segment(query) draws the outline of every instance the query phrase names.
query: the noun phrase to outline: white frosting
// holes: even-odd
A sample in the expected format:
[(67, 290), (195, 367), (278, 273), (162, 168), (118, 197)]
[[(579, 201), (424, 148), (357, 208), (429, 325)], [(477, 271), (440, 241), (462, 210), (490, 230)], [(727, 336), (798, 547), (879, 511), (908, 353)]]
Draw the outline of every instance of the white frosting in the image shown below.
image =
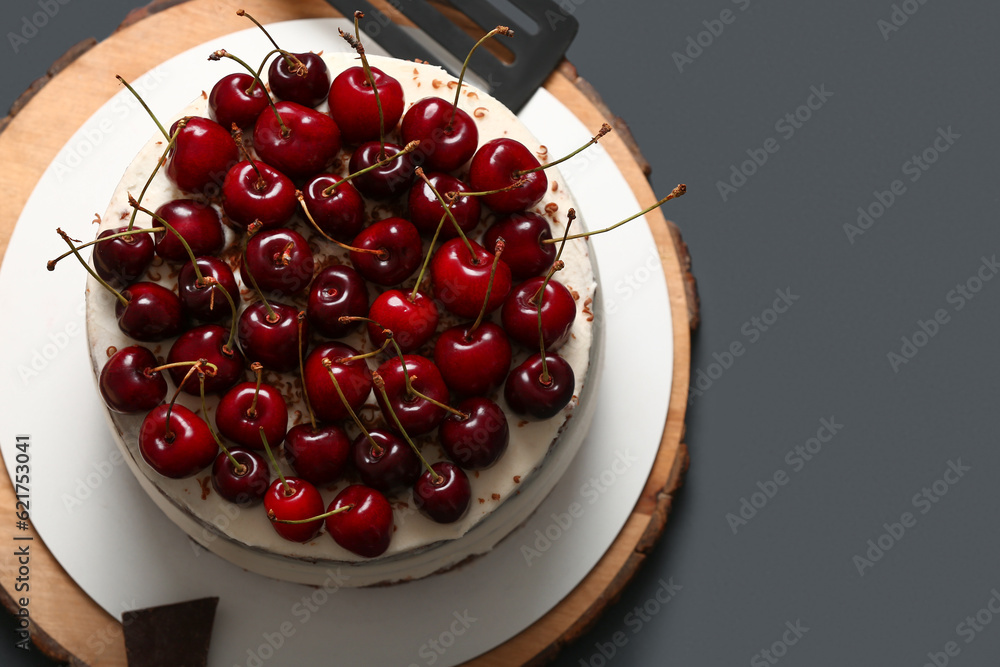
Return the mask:
[[(161, 477), (142, 460), (137, 448), (137, 435), (143, 416), (107, 413), (116, 439), (142, 486), (167, 515), (201, 544), (238, 565), (277, 578), (312, 584), (323, 583), (331, 566), (349, 568), (349, 585), (366, 586), (422, 577), (486, 551), (523, 522), (543, 500), (570, 463), (586, 433), (595, 406), (586, 397), (594, 394), (602, 350), (600, 331), (593, 321), (595, 280), (586, 242), (578, 240), (567, 243), (562, 257), (567, 267), (556, 276), (577, 296), (577, 314), (569, 341), (558, 351), (575, 370), (575, 398), (560, 415), (545, 421), (522, 421), (507, 408), (500, 390), (494, 397), (507, 414), (511, 435), (508, 450), (492, 469), (469, 474), (473, 498), (468, 513), (455, 524), (437, 524), (415, 511), (409, 490), (389, 498), (394, 508), (395, 531), (387, 553), (376, 559), (365, 559), (344, 550), (323, 532), (306, 545), (285, 541), (274, 532), (261, 506), (242, 511), (209, 488), (210, 468), (187, 480), (172, 480)], [(545, 160), (546, 151), (508, 109), (487, 94), (469, 86), (459, 104), (477, 120), (481, 143), (503, 135), (519, 140)], [(109, 349), (135, 344), (116, 325), (112, 298), (91, 278), (88, 284), (88, 332), (95, 374), (107, 360)], [(407, 106), (430, 94), (451, 99), (456, 83), (444, 70), (433, 66), (370, 56), (371, 63), (401, 82)], [(131, 211), (127, 200), (128, 192), (137, 196), (165, 146), (162, 135), (147, 142), (123, 177), (101, 222), (100, 230), (120, 226)], [(564, 232), (565, 213), (574, 203), (556, 169), (548, 169), (549, 190), (534, 210), (550, 220), (554, 237)], [(172, 199), (183, 197), (161, 169), (149, 187), (142, 204), (151, 210)], [(290, 426), (301, 421), (304, 410), (296, 374), (280, 376), (269, 372), (266, 378), (294, 399), (290, 404)], [(346, 263), (344, 251), (330, 252), (327, 242), (298, 219), (290, 225), (308, 237), (320, 268), (333, 256)], [(157, 261), (147, 277), (175, 287), (177, 270)], [(333, 76), (357, 61), (350, 55), (335, 53), (324, 56)], [(434, 434), (423, 440), (422, 451), (432, 462), (444, 456)], [(202, 96), (180, 114), (208, 116), (207, 102)], [(401, 212), (385, 206), (368, 208), (375, 219)], [(320, 489), (327, 504), (347, 482)], [(147, 345), (163, 359), (173, 340)], [(370, 351), (366, 338), (358, 333), (345, 342)], [(183, 394), (179, 402), (200, 410), (200, 400)], [(455, 322), (442, 311), (440, 330)], [(515, 365), (532, 352), (515, 350)], [(209, 419), (214, 420), (215, 399), (209, 398)], [(138, 224), (150, 226), (149, 216), (139, 215)], [(285, 474), (294, 474), (282, 458), (279, 462)], [(236, 236), (227, 229), (227, 240), (232, 245)], [(346, 152), (339, 173), (345, 174)], [(302, 299), (284, 300), (302, 306)]]

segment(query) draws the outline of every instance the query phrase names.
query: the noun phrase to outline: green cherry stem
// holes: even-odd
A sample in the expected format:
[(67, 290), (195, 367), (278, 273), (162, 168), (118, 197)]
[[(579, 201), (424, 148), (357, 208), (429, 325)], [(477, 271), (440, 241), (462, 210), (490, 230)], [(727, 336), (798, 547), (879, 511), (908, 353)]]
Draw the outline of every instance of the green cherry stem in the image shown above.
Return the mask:
[(247, 471), (247, 467), (243, 464), (239, 463), (233, 456), (228, 448), (223, 443), (212, 424), (212, 420), (208, 416), (208, 411), (205, 393), (205, 372), (198, 371), (199, 383), (199, 390), (201, 399), (202, 411), (206, 423), (214, 440), (219, 447), (227, 456), (233, 466), (233, 473), (239, 477), (243, 476)]
[[(630, 217), (603, 229), (594, 231), (581, 233), (570, 236), (564, 238), (564, 240), (570, 240), (579, 238), (583, 238), (610, 231), (647, 213), (657, 208), (666, 202), (684, 195), (686, 192), (686, 184), (678, 184), (670, 194), (649, 207)], [(544, 239), (541, 243), (555, 243), (558, 239)]]
[(278, 465), (273, 453), (269, 445), (263, 425), (259, 429), (259, 434), (268, 458), (283, 486), (285, 496), (288, 497), (292, 496), (294, 492), (288, 484)]
[(443, 225), (447, 217), (447, 214), (443, 214), (436, 228), (423, 262), (415, 283), (409, 297), (410, 303), (414, 303), (421, 284), (428, 268), (430, 260)]
[(480, 325), (486, 313), (486, 309), (489, 301), (498, 264), (502, 253), (505, 247), (505, 242), (502, 237), (498, 237), (495, 244), (494, 255), (494, 259), (491, 268), (486, 294), (480, 311), (477, 318), (471, 327), (466, 333), (465, 337), (466, 341), (471, 341), (471, 336)]
[[(169, 141), (155, 167), (146, 181), (140, 192), (138, 200), (141, 203), (151, 183), (162, 166), (166, 163), (168, 155), (176, 143), (176, 139), (180, 131), (186, 126), (188, 119), (185, 117), (178, 121), (177, 128)], [(137, 211), (133, 209), (127, 229), (132, 230), (137, 215)]]
[(415, 140), (410, 142), (397, 152), (390, 156), (385, 156), (384, 149), (380, 152), (381, 160), (346, 176), (336, 183), (328, 187), (322, 191), (322, 196), (327, 197), (331, 196), (337, 187), (357, 177), (387, 164), (406, 154), (413, 152), (420, 144), (420, 140)]
[(384, 380), (377, 371), (372, 371), (373, 382), (383, 398), (383, 402), (397, 428), (411, 448), (431, 475), (435, 484), (440, 484), (442, 478), (431, 466), (423, 456), (402, 425), (392, 406), (387, 394), (385, 387)]
[(454, 216), (449, 205), (438, 190), (432, 185), (421, 167), (417, 167), (415, 173), (432, 191), (454, 226), (458, 234), (467, 248), (474, 264), (479, 262), (469, 240)]
[[(98, 238), (93, 240), (76, 246), (77, 250), (117, 238), (130, 238), (138, 234), (162, 232), (167, 230), (161, 227), (156, 227), (152, 228), (143, 228), (124, 231)], [(54, 271), (58, 262), (73, 254), (72, 251), (67, 251), (61, 255), (47, 262), (47, 271)]]
[(372, 446), (374, 452), (382, 452), (382, 447), (376, 443), (355, 412), (347, 400), (332, 369), (332, 362), (327, 358), (322, 358), (321, 363), (327, 370), (336, 391), (341, 401), (360, 430), (365, 436)]
[[(274, 102), (260, 78), (260, 71), (256, 71), (252, 68), (243, 60), (229, 53), (224, 49), (220, 49), (213, 52), (207, 59), (211, 61), (218, 61), (222, 58), (227, 58), (236, 62), (248, 70), (253, 77), (253, 81), (249, 89), (245, 93), (250, 96), (255, 85), (259, 83), (265, 92), (265, 96), (280, 126), (282, 136), (287, 138), (290, 134), (290, 130), (285, 125), (276, 107)], [(286, 53), (278, 49), (268, 53), (261, 66), (261, 71), (268, 58), (275, 52)]]
[(172, 443), (174, 439), (174, 435), (170, 432), (170, 420), (173, 408), (182, 388), (193, 374), (200, 373), (203, 365), (208, 365), (204, 358), (194, 362), (183, 362), (179, 365), (189, 365), (190, 368), (182, 380), (178, 385), (168, 405), (164, 420), (164, 438), (168, 443)]
[(557, 271), (562, 270), (564, 264), (561, 260), (557, 260), (553, 265), (543, 282), (538, 299), (537, 314), (542, 373), (539, 379), (544, 386), (548, 386), (551, 382), (551, 378), (548, 372), (546, 360), (546, 355), (542, 325), (542, 307), (544, 291), (553, 274)]
[(314, 433), (318, 430), (316, 419), (311, 404), (306, 384), (304, 369), (303, 351), (304, 347), (304, 326), (307, 315), (306, 311), (300, 311), (297, 316), (298, 348), (299, 371), (302, 384), (303, 397)]
[(247, 254), (247, 248), (250, 238), (262, 228), (262, 223), (258, 220), (256, 220), (247, 227), (248, 234), (242, 246), (242, 258), (241, 273), (245, 273), (249, 279), (255, 292), (259, 295), (263, 304), (268, 312), (267, 321), (273, 324), (280, 319), (270, 305), (257, 283), (248, 266)]
[(372, 254), (377, 256), (380, 260), (384, 261), (389, 258), (388, 251), (383, 247), (376, 249), (371, 249), (354, 247), (340, 241), (330, 236), (320, 227), (311, 214), (305, 201), (303, 193), (297, 189), (295, 194), (306, 217), (319, 234), (329, 241), (348, 251), (366, 254)]
[(458, 78), (456, 89), (456, 93), (452, 111), (446, 130), (450, 132), (452, 127), (458, 106), (464, 78), (467, 69), (472, 55), (478, 47), (489, 39), (498, 34), (510, 37), (514, 36), (514, 31), (506, 26), (498, 26), (485, 34), (470, 50), (465, 59)]
[(403, 353), (397, 342), (395, 340), (393, 332), (389, 329), (383, 328), (383, 334), (393, 345), (400, 362), (408, 395), (422, 399), (463, 419), (469, 419), (469, 415), (436, 400), (424, 394), (413, 387), (412, 383), (412, 379), (408, 371)]
[(513, 177), (518, 178), (534, 172), (540, 171), (557, 165), (568, 160), (597, 142), (612, 130), (611, 126), (607, 123), (603, 123), (597, 134), (577, 149), (559, 159), (537, 167), (525, 170), (520, 170), (513, 172)]
[(362, 11), (354, 11), (354, 20), (355, 36), (338, 28), (339, 33), (356, 51), (360, 56), (363, 71), (374, 95), (379, 119), (379, 134), (380, 150), (378, 154), (380, 158), (385, 158), (385, 143), (384, 138), (385, 128), (383, 111), (378, 90), (366, 56), (365, 49), (360, 39), (359, 20), (365, 16)]
[(146, 103), (134, 88), (120, 75), (116, 75), (116, 77), (129, 91), (139, 102), (153, 120), (156, 125), (163, 135), (169, 142), (172, 139), (169, 133), (167, 132)]
[(171, 225), (163, 218), (157, 214), (141, 206), (137, 200), (129, 193), (128, 198), (129, 205), (136, 211), (140, 211), (147, 214), (165, 228), (175, 235), (184, 248), (191, 262), (196, 276), (199, 283), (203, 283), (204, 278), (197, 264), (196, 257), (186, 239)]
[(122, 294), (98, 275), (82, 257), (70, 237), (61, 228), (57, 228), (57, 232), (69, 246), (71, 252), (80, 262), (92, 277), (96, 280), (121, 302), (123, 306), (129, 306), (129, 301)]
[(257, 414), (256, 406), (257, 404), (259, 393), (262, 383), (262, 378), (263, 366), (258, 362), (253, 362), (249, 368), (255, 373), (256, 379), (256, 384), (255, 391), (252, 402), (246, 412), (246, 416), (251, 419), (256, 418)]
[(313, 517), (305, 519), (277, 519), (273, 510), (268, 510), (268, 517), (270, 521), (274, 523), (291, 524), (300, 524), (311, 523), (347, 511), (351, 510), (356, 506), (353, 504), (348, 504)]
[(507, 192), (523, 186), (529, 181), (525, 176), (521, 176), (511, 184), (502, 188), (488, 191), (468, 192), (452, 191), (445, 194), (445, 198), (454, 197), (479, 197)]
[(288, 64), (290, 71), (294, 72), (297, 76), (305, 76), (308, 72), (308, 68), (293, 54), (281, 49), (265, 28), (251, 15), (242, 9), (237, 9), (236, 15), (247, 18), (255, 24), (265, 35), (275, 48), (275, 50), (283, 56)]

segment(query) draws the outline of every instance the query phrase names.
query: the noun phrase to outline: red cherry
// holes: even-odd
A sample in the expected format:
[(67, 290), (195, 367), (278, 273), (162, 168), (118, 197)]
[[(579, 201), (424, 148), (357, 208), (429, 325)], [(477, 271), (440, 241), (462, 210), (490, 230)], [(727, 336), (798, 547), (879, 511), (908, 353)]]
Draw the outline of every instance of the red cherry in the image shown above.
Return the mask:
[(258, 392), (256, 382), (245, 382), (232, 387), (222, 398), (217, 407), (215, 419), (217, 428), (222, 435), (247, 448), (259, 450), (264, 449), (258, 429), (263, 428), (269, 444), (276, 447), (286, 436), (288, 413), (286, 402), (279, 390), (269, 384), (261, 384)]
[[(280, 479), (276, 479), (268, 489), (264, 497), (264, 507), (268, 515), (280, 520), (303, 520), (323, 514), (324, 508), (323, 499), (316, 487), (303, 479), (289, 476), (285, 478), (285, 483)], [(276, 521), (270, 522), (276, 533), (286, 540), (297, 542), (307, 542), (317, 535), (323, 524), (322, 518), (299, 524), (280, 523)]]
[(284, 443), (286, 457), (298, 476), (316, 485), (325, 485), (337, 481), (344, 471), (351, 449), (351, 442), (343, 429), (335, 425), (325, 425), (315, 428), (310, 423), (303, 423), (295, 426), (287, 432)]
[[(195, 255), (215, 255), (221, 252), (225, 244), (225, 238), (221, 218), (214, 207), (191, 199), (179, 199), (164, 203), (154, 212), (172, 226), (186, 241)], [(175, 233), (168, 231), (155, 233), (156, 253), (167, 261), (180, 262), (188, 261), (190, 256)]]
[(235, 165), (227, 174), (222, 186), (223, 208), (230, 221), (244, 230), (256, 220), (260, 221), (263, 229), (268, 229), (284, 225), (294, 214), (297, 204), (294, 184), (285, 175), (263, 162), (258, 161), (252, 164), (246, 160)]
[(502, 384), (508, 373), (512, 357), (512, 349), (506, 333), (496, 323), (484, 322), (474, 331), (469, 334), (470, 325), (462, 325), (450, 328), (442, 332), (435, 344), (434, 359), (446, 384), (455, 393), (461, 396), (484, 396), (490, 394)]
[(328, 235), (340, 241), (350, 241), (362, 230), (365, 220), (365, 208), (363, 199), (354, 186), (349, 181), (338, 185), (328, 196), (325, 191), (342, 181), (341, 177), (331, 174), (320, 174), (310, 179), (302, 189), (304, 202), (318, 227)]
[(121, 301), (116, 301), (115, 311), (119, 327), (125, 334), (138, 341), (149, 342), (159, 341), (175, 336), (180, 332), (183, 323), (181, 302), (174, 292), (156, 283), (146, 282), (135, 282), (120, 293), (128, 301), (128, 305), (123, 305)]
[(248, 241), (245, 256), (249, 270), (261, 291), (267, 294), (289, 296), (299, 293), (307, 287), (312, 278), (314, 267), (314, 258), (308, 243), (302, 235), (292, 229), (278, 228), (255, 233)]
[(466, 419), (450, 413), (442, 423), (439, 432), (441, 442), (448, 456), (465, 470), (480, 470), (492, 466), (506, 451), (509, 441), (509, 428), (506, 416), (497, 404), (490, 399), (479, 397), (473, 397), (460, 402), (456, 409), (470, 416)]
[[(182, 190), (186, 192), (211, 194), (217, 192), (228, 171), (238, 160), (238, 151), (228, 131), (214, 121), (201, 117), (187, 117), (186, 123), (176, 136), (174, 147), (169, 156), (166, 167), (168, 177)], [(174, 135), (180, 121), (176, 121), (170, 129), (170, 136)]]
[(452, 120), (453, 107), (451, 103), (437, 97), (429, 97), (416, 102), (405, 114), (399, 131), (405, 144), (420, 139), (421, 145), (419, 150), (423, 157), (423, 164), (428, 169), (445, 172), (454, 171), (467, 162), (474, 154), (478, 145), (478, 131), (475, 121), (463, 110), (457, 109)]
[[(212, 463), (218, 451), (218, 447), (207, 425), (198, 415), (181, 405), (170, 406), (165, 404), (153, 408), (144, 419), (140, 427), (138, 440), (140, 455), (155, 471), (166, 477), (178, 479), (192, 476)], [(170, 412), (169, 425), (166, 419), (168, 408)]]
[[(538, 305), (532, 300), (546, 281), (542, 275), (527, 280), (513, 289), (501, 308), (501, 319), (505, 330), (512, 339), (529, 348), (537, 348), (539, 343)], [(576, 316), (576, 303), (570, 291), (560, 282), (550, 278), (542, 295), (541, 318), (542, 336), (546, 350), (554, 351), (564, 344), (569, 338), (571, 328)]]
[[(146, 271), (154, 256), (154, 245), (152, 237), (149, 233), (137, 233), (129, 237), (120, 237), (96, 243), (93, 253), (94, 267), (98, 275), (114, 287), (120, 288), (135, 281)], [(104, 230), (98, 235), (98, 239), (122, 232), (127, 231), (127, 226)]]
[(283, 134), (281, 126), (272, 109), (263, 110), (257, 120), (254, 129), (253, 144), (262, 160), (292, 179), (303, 178), (324, 170), (336, 156), (341, 146), (340, 133), (335, 122), (327, 115), (293, 102), (279, 102), (275, 106), (289, 132), (287, 136)]
[[(390, 404), (400, 423), (409, 435), (414, 436), (425, 434), (435, 429), (441, 422), (447, 413), (444, 409), (426, 400), (408, 392), (402, 370), (403, 366), (399, 357), (393, 357), (378, 367), (378, 371), (385, 383), (385, 389)], [(443, 404), (448, 402), (448, 390), (436, 366), (427, 358), (417, 355), (403, 355), (414, 390)], [(388, 410), (381, 393), (376, 392), (376, 398), (387, 423), (393, 428), (397, 427)]]
[(546, 353), (546, 363), (550, 377), (548, 384), (542, 381), (541, 355), (537, 352), (511, 371), (504, 388), (504, 396), (509, 406), (515, 413), (542, 420), (551, 418), (560, 412), (572, 399), (575, 386), (575, 376), (572, 368), (564, 358), (554, 353)]
[(306, 76), (301, 76), (292, 70), (283, 54), (274, 59), (268, 69), (268, 82), (272, 93), (281, 100), (287, 100), (308, 107), (316, 107), (326, 99), (330, 91), (330, 77), (327, 65), (319, 55), (310, 52), (293, 54), (308, 70)]
[(351, 245), (356, 248), (378, 251), (378, 254), (350, 251), (350, 260), (357, 271), (366, 279), (379, 285), (388, 286), (397, 285), (410, 276), (420, 265), (422, 258), (422, 243), (415, 227), (403, 218), (391, 217), (376, 222), (363, 230), (354, 240)]
[(99, 379), (99, 389), (104, 400), (110, 409), (122, 413), (145, 412), (159, 405), (165, 398), (167, 391), (167, 385), (161, 371), (151, 371), (158, 365), (155, 355), (147, 348), (139, 346), (129, 346), (116, 351), (102, 368)]
[[(388, 163), (356, 177), (352, 181), (360, 192), (371, 199), (386, 200), (401, 194), (407, 190), (413, 181), (415, 165), (413, 153), (406, 153)], [(385, 152), (381, 153), (382, 145), (377, 141), (369, 141), (358, 146), (352, 154), (349, 163), (349, 172), (353, 173), (377, 163), (400, 152), (402, 148), (398, 145), (386, 142), (384, 146)]]
[(331, 511), (352, 505), (351, 509), (334, 514), (326, 518), (327, 531), (340, 546), (356, 554), (369, 558), (377, 557), (386, 551), (390, 543), (393, 530), (393, 517), (392, 508), (385, 496), (376, 490), (362, 485), (355, 484), (347, 487), (336, 496), (327, 510)]
[(395, 433), (386, 429), (375, 428), (368, 432), (377, 447), (373, 447), (371, 441), (362, 433), (353, 441), (351, 450), (353, 463), (363, 483), (384, 493), (388, 493), (410, 487), (419, 477), (422, 469), (420, 460), (408, 443)]
[[(472, 319), (477, 317), (485, 301), (494, 256), (474, 241), (469, 241), (475, 254), (471, 255), (461, 239), (456, 238), (445, 242), (438, 250), (430, 262), (430, 271), (434, 295), (449, 311), (461, 317)], [(497, 309), (503, 302), (511, 288), (511, 272), (502, 258), (498, 263), (486, 311), (487, 315)]]
[(254, 506), (262, 501), (270, 483), (270, 471), (264, 458), (256, 452), (239, 448), (230, 448), (230, 453), (243, 468), (238, 470), (224, 451), (217, 455), (213, 465), (211, 478), (213, 487), (220, 496), (238, 505), (245, 507)]
[(383, 332), (383, 327), (392, 331), (395, 339), (403, 352), (412, 351), (420, 347), (432, 337), (436, 330), (439, 318), (437, 306), (430, 297), (418, 291), (414, 300), (410, 302), (410, 292), (393, 289), (382, 293), (375, 300), (368, 314), (369, 318), (379, 323), (380, 326), (371, 323), (367, 325), (370, 340), (375, 346), (380, 346), (387, 340)]
[(364, 359), (344, 361), (358, 354), (357, 350), (345, 344), (333, 342), (319, 345), (309, 355), (305, 362), (304, 372), (306, 385), (312, 406), (318, 418), (325, 421), (337, 421), (348, 418), (349, 414), (339, 397), (323, 360), (328, 359), (331, 363), (331, 368), (351, 408), (356, 411), (363, 405), (371, 392), (372, 382), (368, 367)]
[(322, 335), (331, 338), (342, 338), (358, 327), (358, 322), (340, 322), (340, 317), (365, 317), (369, 309), (369, 298), (367, 285), (362, 277), (350, 266), (334, 265), (324, 268), (311, 283), (307, 312), (311, 326)]
[[(207, 284), (199, 285), (193, 265), (190, 261), (182, 267), (178, 277), (178, 285), (179, 297), (187, 314), (203, 322), (212, 322), (232, 318), (232, 309), (228, 300), (216, 289)], [(232, 271), (226, 262), (216, 257), (205, 256), (197, 258), (197, 265), (204, 278), (211, 278), (230, 295), (237, 307), (240, 301), (239, 289)]]
[[(354, 145), (371, 140), (378, 140), (380, 136), (379, 115), (373, 90), (362, 67), (355, 66), (346, 69), (335, 77), (330, 89), (331, 115), (341, 130), (343, 142)], [(402, 115), (404, 103), (404, 98), (402, 88), (398, 81), (375, 67), (371, 67), (370, 71), (379, 95), (383, 114), (385, 134), (391, 133)]]
[[(207, 324), (190, 329), (179, 336), (168, 351), (167, 362), (171, 364), (182, 362), (193, 362), (203, 358), (215, 365), (218, 369), (214, 375), (205, 374), (205, 392), (210, 393), (222, 393), (244, 377), (244, 356), (236, 349), (227, 352), (224, 348), (228, 342), (230, 330), (214, 324)], [(168, 370), (175, 385), (180, 385), (188, 371), (188, 367), (176, 367)], [(193, 377), (186, 381), (182, 388), (186, 393), (198, 395), (200, 391), (198, 379)]]
[(556, 246), (550, 243), (542, 243), (543, 240), (552, 238), (549, 223), (541, 216), (532, 212), (513, 213), (497, 221), (487, 229), (483, 237), (483, 247), (494, 247), (497, 239), (501, 237), (505, 240), (504, 261), (509, 265), (514, 280), (522, 280), (545, 273), (555, 260)]
[[(423, 235), (433, 235), (446, 211), (429, 185), (420, 178), (411, 188), (408, 197), (409, 219)], [(481, 213), (481, 207), (477, 197), (458, 196), (454, 204), (449, 207), (462, 230), (468, 234), (479, 224)], [(451, 192), (470, 192), (469, 188), (463, 181), (448, 174), (438, 172), (425, 174), (433, 187), (442, 195)], [(449, 218), (441, 227), (439, 238), (444, 239), (455, 238), (458, 234)], [(495, 243), (495, 239), (487, 245), (492, 248)]]
[[(241, 315), (238, 324), (238, 335), (240, 346), (249, 358), (259, 361), (266, 369), (278, 372), (289, 372), (298, 366), (298, 310), (291, 306), (275, 302), (269, 303), (277, 319), (271, 321), (269, 312), (263, 302), (255, 302), (246, 308)], [(307, 322), (302, 323), (307, 330)]]
[(230, 128), (234, 123), (239, 127), (247, 127), (253, 124), (261, 112), (269, 106), (263, 85), (253, 85), (255, 78), (246, 73), (234, 73), (222, 77), (213, 87), (208, 99), (211, 117), (223, 128)]
[(471, 486), (467, 476), (462, 470), (451, 462), (443, 461), (431, 465), (434, 472), (425, 471), (415, 485), (413, 491), (414, 503), (421, 512), (437, 523), (453, 523), (463, 517), (467, 511), (471, 500)]
[[(518, 180), (518, 172), (541, 166), (537, 158), (520, 142), (507, 138), (498, 138), (485, 143), (476, 153), (472, 160), (469, 173), (469, 182), (474, 191), (491, 191), (509, 187)], [(538, 203), (547, 190), (548, 180), (544, 171), (537, 171), (525, 175), (526, 183), (510, 190), (482, 196), (484, 203), (498, 213), (511, 213), (526, 210)]]

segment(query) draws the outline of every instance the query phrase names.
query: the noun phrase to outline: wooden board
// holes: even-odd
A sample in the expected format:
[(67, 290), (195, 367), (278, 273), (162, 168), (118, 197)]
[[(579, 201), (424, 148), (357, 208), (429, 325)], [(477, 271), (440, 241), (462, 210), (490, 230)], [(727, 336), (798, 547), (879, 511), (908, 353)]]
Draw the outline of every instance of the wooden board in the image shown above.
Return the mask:
[[(49, 163), (85, 120), (120, 89), (114, 74), (133, 80), (162, 62), (198, 44), (247, 27), (246, 21), (236, 16), (231, 3), (214, 0), (160, 0), (130, 14), (114, 36), (100, 43), (90, 38), (74, 47), (16, 102), (9, 117), (0, 120), (0, 161), (20, 167), (0, 174), (6, 204), (0, 211), (0, 253), (2, 257), (24, 204)], [(470, 663), (482, 667), (545, 663), (591, 627), (603, 610), (619, 596), (665, 528), (672, 500), (689, 462), (683, 438), (690, 369), (691, 333), (698, 323), (698, 298), (687, 249), (676, 226), (664, 219), (659, 209), (647, 215), (667, 280), (673, 324), (674, 369), (669, 409), (660, 448), (647, 483), (626, 524), (599, 563), (563, 601), (531, 627)], [(126, 666), (122, 626), (84, 593), (47, 550), (38, 535), (32, 534), (32, 636), (36, 645), (49, 656), (72, 665)], [(590, 128), (609, 121), (617, 130), (602, 141), (644, 208), (657, 200), (647, 181), (648, 167), (623, 123), (612, 114), (593, 89), (564, 61), (544, 85)], [(239, 4), (263, 23), (338, 15), (322, 0), (286, 2), (246, 0)], [(0, 562), (0, 599), (9, 610), (15, 610), (13, 584), (18, 566), (8, 554)], [(16, 496), (6, 475), (0, 481), (0, 506), (13, 507)], [(3, 522), (0, 537), (12, 544), (14, 522)], [(388, 4), (377, 2), (389, 15), (399, 17)]]

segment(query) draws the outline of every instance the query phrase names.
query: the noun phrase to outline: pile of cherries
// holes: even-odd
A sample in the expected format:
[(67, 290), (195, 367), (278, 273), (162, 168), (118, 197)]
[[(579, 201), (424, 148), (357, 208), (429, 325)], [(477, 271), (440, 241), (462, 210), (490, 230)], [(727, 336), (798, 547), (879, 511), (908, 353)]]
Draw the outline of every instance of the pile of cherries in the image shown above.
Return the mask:
[[(270, 96), (254, 71), (223, 76), (208, 96), (211, 117), (186, 117), (165, 131), (164, 169), (184, 197), (150, 210), (130, 196), (133, 213), (129, 224), (103, 231), (92, 244), (95, 275), (114, 292), (120, 331), (143, 344), (173, 339), (164, 362), (142, 344), (117, 349), (100, 372), (99, 389), (112, 411), (146, 414), (139, 432), (139, 451), (152, 469), (169, 478), (189, 477), (211, 466), (213, 488), (226, 499), (247, 506), (263, 502), (275, 530), (287, 540), (309, 542), (323, 528), (344, 548), (370, 558), (387, 549), (394, 525), (388, 496), (410, 488), (415, 505), (435, 522), (455, 522), (467, 512), (471, 493), (467, 472), (490, 468), (508, 448), (507, 416), (491, 397), (501, 386), (510, 410), (531, 420), (558, 415), (573, 398), (574, 370), (556, 351), (568, 338), (577, 310), (573, 294), (552, 276), (561, 266), (547, 219), (531, 211), (549, 185), (535, 154), (509, 137), (480, 142), (476, 121), (455, 102), (431, 95), (407, 109), (399, 81), (369, 64), (355, 34), (344, 36), (362, 55), (361, 63), (332, 76), (319, 55), (275, 50), (267, 75)], [(262, 380), (265, 372), (299, 373), (310, 419), (288, 429), (289, 411), (281, 389)], [(315, 231), (348, 251), (349, 263), (319, 266), (308, 239), (293, 227)], [(429, 465), (411, 438), (435, 433), (448, 459)], [(368, 221), (365, 202), (406, 203), (407, 216)], [(146, 274), (156, 255), (176, 272), (176, 291), (151, 280)], [(355, 479), (326, 508), (317, 488), (346, 478)], [(358, 415), (373, 391), (383, 418), (370, 429)], [(364, 353), (340, 340), (364, 327), (374, 350)], [(479, 243), (468, 237), (487, 209), (496, 216)], [(202, 415), (175, 402), (180, 391), (202, 397)], [(270, 448), (280, 446), (295, 476), (282, 476)], [(349, 177), (332, 173), (345, 146), (350, 152)], [(220, 395), (213, 425), (206, 420), (205, 394)], [(225, 224), (238, 233), (240, 253), (226, 248)], [(512, 370), (515, 344), (536, 351)], [(151, 216), (153, 228), (133, 227), (139, 213)], [(178, 390), (169, 402), (165, 370)], [(222, 50), (209, 59), (240, 60)], [(78, 245), (59, 231), (78, 259)], [(373, 372), (367, 358), (385, 358)], [(238, 267), (246, 294), (242, 294), (233, 269)], [(315, 109), (329, 99), (329, 114)], [(414, 286), (401, 287), (419, 272)], [(425, 271), (432, 287), (423, 289)]]

